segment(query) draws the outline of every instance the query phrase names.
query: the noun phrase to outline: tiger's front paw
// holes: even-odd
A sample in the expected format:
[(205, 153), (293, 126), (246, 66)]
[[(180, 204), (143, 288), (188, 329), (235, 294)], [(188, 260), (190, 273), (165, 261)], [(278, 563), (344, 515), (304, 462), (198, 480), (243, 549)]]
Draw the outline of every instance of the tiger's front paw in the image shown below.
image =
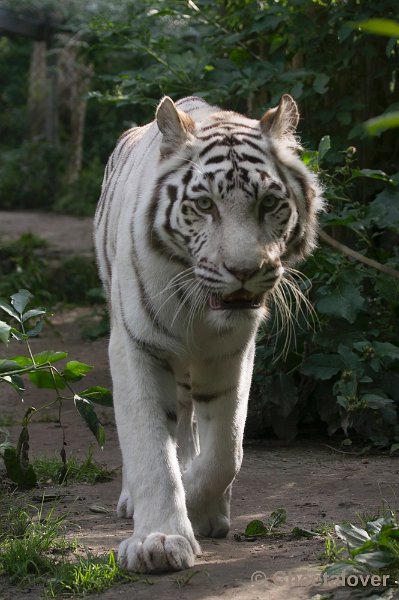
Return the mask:
[(126, 489), (122, 489), (117, 506), (116, 512), (118, 517), (123, 518), (131, 518), (133, 515), (133, 503), (130, 494)]
[(134, 572), (143, 573), (158, 573), (170, 571), (176, 571), (188, 568), (194, 566), (195, 555), (200, 553), (200, 547), (194, 539), (191, 544), (186, 537), (179, 535), (168, 535), (157, 532), (152, 533), (145, 537), (140, 537), (134, 535), (121, 543), (118, 550), (118, 562), (120, 566)]

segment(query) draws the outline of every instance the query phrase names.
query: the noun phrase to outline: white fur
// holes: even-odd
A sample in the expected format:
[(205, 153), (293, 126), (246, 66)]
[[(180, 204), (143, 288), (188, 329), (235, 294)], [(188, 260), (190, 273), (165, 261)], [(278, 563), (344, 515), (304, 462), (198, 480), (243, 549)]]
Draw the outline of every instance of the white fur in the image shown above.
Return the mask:
[[(240, 311), (212, 310), (207, 304), (207, 296), (198, 282), (203, 273), (200, 258), (204, 256), (218, 273), (220, 293), (229, 294), (240, 288), (242, 284), (233, 273), (234, 269), (260, 269), (244, 285), (253, 294), (267, 292), (279, 282), (284, 272), (284, 263), (281, 259), (284, 243), (276, 238), (273, 217), (259, 224), (253, 202), (242, 189), (236, 188), (224, 201), (218, 196), (219, 220), (205, 215), (194, 223), (194, 229), (208, 233), (202, 250), (185, 249), (180, 239), (164, 227), (166, 218), (177, 231), (183, 226), (179, 202), (170, 203), (167, 186), (174, 186), (180, 194), (182, 178), (189, 165), (195, 163), (192, 185), (203, 181), (204, 163), (198, 155), (207, 142), (198, 139), (209, 131), (206, 127), (220, 117), (236, 125), (261, 130), (259, 122), (209, 106), (198, 98), (188, 98), (178, 103), (179, 109), (193, 118), (195, 129), (184, 129), (184, 120), (173, 116), (173, 104), (170, 100), (158, 109), (158, 118), (165, 136), (161, 135), (156, 122), (130, 131), (119, 142), (107, 166), (102, 195), (96, 215), (96, 244), (100, 273), (108, 294), (111, 315), (110, 362), (113, 381), (115, 413), (123, 459), (123, 484), (117, 510), (119, 516), (134, 517), (134, 534), (120, 545), (118, 555), (119, 563), (132, 571), (145, 572), (183, 569), (192, 566), (200, 548), (193, 534), (222, 537), (229, 531), (231, 485), (242, 463), (242, 441), (253, 366), (256, 330), (267, 312), (265, 307)], [(312, 222), (302, 235), (308, 237), (307, 253), (313, 244), (316, 212), (322, 204), (317, 183), (296, 156), (290, 130), (286, 146), (283, 139), (261, 138), (263, 167), (273, 179), (279, 180), (278, 173), (266, 153), (273, 143), (285, 173), (291, 164), (315, 190), (312, 213), (306, 216), (303, 200), (289, 199), (291, 215), (286, 228), (287, 236), (298, 223)], [(178, 282), (191, 281), (184, 285), (190, 300), (182, 304), (177, 294)], [(250, 163), (243, 163), (260, 190), (265, 185)], [(156, 211), (152, 208), (156, 181), (170, 173), (156, 196)], [(287, 179), (298, 198), (302, 193), (288, 172)], [(165, 253), (152, 247), (154, 235), (165, 247)], [(174, 255), (187, 260), (192, 269), (183, 274), (187, 267), (174, 260)], [(178, 411), (177, 428), (167, 415)], [(270, 264), (272, 268), (272, 284), (265, 283)], [(280, 131), (270, 116), (267, 127)], [(213, 191), (219, 178), (223, 184), (223, 173), (214, 177)], [(216, 167), (229, 168), (228, 158)], [(149, 227), (153, 216), (154, 224), (150, 235)], [(151, 304), (151, 314), (143, 297)]]

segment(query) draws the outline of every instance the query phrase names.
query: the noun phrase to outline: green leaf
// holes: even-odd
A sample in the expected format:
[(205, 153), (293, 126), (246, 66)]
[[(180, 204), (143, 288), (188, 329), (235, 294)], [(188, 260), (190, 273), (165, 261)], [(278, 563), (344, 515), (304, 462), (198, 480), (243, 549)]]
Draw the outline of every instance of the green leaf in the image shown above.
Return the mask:
[(24, 322), (31, 318), (38, 316), (42, 316), (42, 315), (46, 314), (47, 311), (44, 309), (33, 309), (24, 313), (22, 320)]
[(361, 30), (371, 34), (380, 35), (388, 37), (399, 37), (399, 24), (395, 21), (388, 19), (378, 18), (375, 18), (356, 23), (352, 23), (354, 27), (359, 27)]
[(113, 406), (113, 400), (111, 392), (107, 389), (99, 386), (93, 386), (82, 391), (79, 395), (84, 398), (88, 399), (97, 404), (104, 406), (109, 406), (109, 407)]
[(399, 359), (399, 347), (394, 345), (388, 342), (373, 342), (373, 346), (378, 354), (383, 357), (391, 358), (396, 360)]
[(366, 542), (370, 541), (370, 537), (368, 533), (363, 529), (357, 527), (352, 524), (343, 524), (335, 526), (335, 530), (338, 536), (348, 544), (349, 548), (355, 549), (361, 546)]
[(42, 331), (44, 324), (44, 322), (45, 321), (41, 320), (37, 322), (36, 326), (32, 329), (31, 329), (26, 332), (28, 337), (36, 337)]
[[(317, 307), (320, 312), (328, 315), (340, 317), (346, 320), (350, 323), (354, 323), (359, 311), (363, 309), (365, 305), (365, 300), (361, 295), (358, 288), (354, 285), (347, 283), (335, 289), (329, 289), (329, 293), (319, 298), (316, 302)], [(323, 290), (319, 289), (319, 293)]]
[(48, 370), (38, 370), (28, 373), (29, 378), (38, 388), (43, 389), (63, 389), (66, 387), (66, 383), (62, 377), (56, 373), (51, 373), (50, 369)]
[(326, 135), (321, 138), (318, 149), (318, 164), (320, 164), (324, 157), (331, 148), (331, 143), (330, 136)]
[(398, 183), (388, 175), (382, 170), (366, 169), (353, 169), (351, 173), (351, 180), (360, 177), (364, 177), (372, 179), (381, 180), (395, 185)]
[(263, 536), (268, 534), (268, 530), (265, 526), (263, 522), (260, 520), (252, 520), (247, 526), (245, 530), (244, 535), (250, 537), (259, 536)]
[(11, 304), (19, 314), (22, 314), (30, 301), (34, 297), (28, 290), (22, 289), (15, 294), (11, 295)]
[(54, 363), (63, 359), (68, 356), (68, 352), (56, 351), (44, 351), (34, 355), (34, 358), (36, 365), (42, 365), (48, 363)]
[(66, 366), (63, 372), (64, 376), (67, 381), (78, 381), (84, 377), (86, 373), (90, 371), (93, 367), (81, 362), (77, 361), (69, 361)]
[(101, 449), (103, 449), (105, 442), (105, 432), (104, 428), (98, 418), (94, 409), (91, 401), (76, 394), (75, 393), (74, 399), (75, 405), (77, 409), (92, 432), (96, 439)]
[(2, 321), (0, 321), (0, 342), (7, 344), (9, 342), (10, 336), (11, 327), (6, 323)]
[(3, 374), (8, 373), (11, 371), (17, 371), (21, 369), (22, 367), (14, 360), (4, 359), (0, 359), (0, 374)]
[(364, 564), (370, 569), (381, 569), (387, 567), (394, 562), (397, 561), (397, 556), (391, 552), (383, 551), (375, 551), (373, 552), (360, 553), (356, 555), (356, 562)]
[(327, 380), (331, 378), (342, 370), (343, 366), (341, 358), (336, 354), (313, 354), (307, 358), (300, 368), (300, 372), (316, 379), (323, 380)]
[(276, 509), (278, 510), (272, 512), (270, 516), (267, 520), (266, 525), (268, 528), (269, 532), (270, 532), (277, 527), (285, 523), (286, 521), (286, 513), (285, 509), (281, 508)]
[(18, 375), (13, 375), (9, 378), (11, 379), (11, 383), (14, 388), (22, 400), (25, 389), (25, 387), (23, 379)]
[(11, 316), (16, 319), (20, 322), (21, 321), (20, 317), (16, 311), (6, 302), (0, 299), (0, 308), (10, 315)]
[(388, 129), (396, 128), (399, 127), (399, 111), (392, 111), (370, 119), (365, 122), (364, 126), (368, 134), (372, 136), (377, 135)]
[(33, 465), (28, 465), (28, 467), (24, 469), (20, 463), (20, 459), (15, 448), (9, 447), (4, 450), (3, 457), (7, 475), (12, 481), (22, 487), (29, 488), (35, 487), (37, 482), (37, 478), (32, 466)]
[(323, 73), (319, 74), (318, 74), (314, 80), (313, 85), (313, 89), (319, 94), (324, 94), (327, 92), (328, 88), (327, 84), (330, 80), (329, 76)]

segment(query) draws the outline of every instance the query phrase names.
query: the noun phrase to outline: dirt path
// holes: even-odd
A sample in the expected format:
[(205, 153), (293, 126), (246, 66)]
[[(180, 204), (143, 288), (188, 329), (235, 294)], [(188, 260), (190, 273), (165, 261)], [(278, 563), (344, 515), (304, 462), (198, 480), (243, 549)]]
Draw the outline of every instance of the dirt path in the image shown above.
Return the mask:
[[(333, 452), (322, 443), (296, 442), (288, 446), (277, 442), (263, 442), (247, 441), (243, 466), (234, 486), (232, 508), (232, 530), (226, 540), (201, 540), (203, 555), (197, 562), (194, 570), (198, 571), (186, 585), (179, 587), (184, 573), (149, 577), (152, 583), (132, 583), (114, 587), (99, 596), (91, 596), (103, 600), (126, 598), (170, 600), (176, 598), (213, 600), (220, 597), (237, 600), (303, 600), (314, 597), (324, 598), (323, 587), (317, 582), (323, 545), (322, 538), (295, 539), (287, 534), (294, 527), (312, 528), (321, 524), (356, 519), (356, 513), (376, 513), (385, 500), (393, 510), (397, 505), (399, 463), (396, 458), (380, 457), (359, 458)], [(131, 522), (117, 519), (114, 512), (120, 486), (120, 471), (111, 482), (94, 485), (75, 485), (62, 488), (59, 510), (69, 513), (72, 524), (71, 534), (95, 553), (117, 548), (118, 543), (130, 534)], [(82, 342), (79, 325), (87, 318), (87, 308), (58, 314), (53, 320), (54, 328), (48, 327), (40, 338), (32, 340), (35, 352), (46, 349), (69, 351), (69, 359), (86, 361), (95, 367), (94, 373), (88, 375), (82, 387), (94, 384), (111, 386), (107, 363), (106, 341)], [(46, 238), (63, 247), (75, 250), (90, 239), (90, 220), (38, 215), (0, 213), (0, 238), (6, 233), (10, 240), (26, 230)], [(62, 432), (52, 421), (57, 414), (49, 409), (43, 419), (34, 421), (30, 428), (32, 456), (56, 455), (62, 447)], [(249, 521), (256, 518), (264, 519), (274, 510), (281, 507), (287, 511), (287, 524), (280, 529), (288, 535), (239, 543), (233, 535), (242, 532)], [(66, 435), (68, 454), (81, 458), (86, 456), (93, 438), (76, 413), (74, 406), (64, 406), (62, 421)], [(0, 415), (12, 418), (15, 424), (9, 428), (14, 442), (20, 429), (18, 423), (27, 407), (45, 402), (49, 395), (32, 389), (26, 396), (23, 406), (12, 392), (5, 389), (0, 397)], [(99, 410), (108, 439), (103, 453), (93, 444), (94, 457), (109, 468), (119, 468), (121, 460), (111, 409)], [(18, 591), (6, 585), (0, 592), (0, 600), (38, 599), (41, 595), (35, 590)], [(97, 514), (90, 511), (91, 504), (99, 504), (109, 512)], [(352, 590), (346, 588), (333, 597), (354, 597)], [(27, 502), (34, 502), (36, 490), (28, 496)]]

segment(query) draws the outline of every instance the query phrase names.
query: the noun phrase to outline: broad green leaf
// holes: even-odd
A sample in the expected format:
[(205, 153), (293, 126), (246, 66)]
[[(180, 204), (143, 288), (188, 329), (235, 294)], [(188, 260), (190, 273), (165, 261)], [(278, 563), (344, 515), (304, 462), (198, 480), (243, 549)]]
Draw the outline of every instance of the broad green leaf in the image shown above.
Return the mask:
[(376, 551), (372, 552), (368, 552), (359, 554), (356, 555), (356, 562), (364, 564), (370, 569), (381, 569), (387, 567), (394, 562), (397, 561), (397, 555), (391, 552), (381, 551)]
[(68, 352), (56, 351), (44, 351), (34, 355), (34, 358), (36, 365), (42, 365), (48, 363), (54, 363), (63, 359), (68, 356)]
[(347, 574), (358, 572), (368, 572), (368, 569), (361, 564), (357, 565), (351, 560), (342, 560), (327, 566), (323, 571), (323, 574), (327, 575), (327, 577), (336, 577), (344, 573)]
[(30, 337), (22, 333), (17, 329), (13, 327), (11, 329), (11, 333), (12, 337), (16, 339), (17, 341), (22, 342)]
[(6, 302), (0, 299), (0, 308), (6, 312), (8, 314), (19, 321), (20, 323), (20, 317), (13, 307), (11, 306)]
[(361, 30), (371, 34), (380, 35), (388, 37), (399, 37), (399, 23), (390, 19), (377, 18), (373, 18), (368, 20), (352, 24), (355, 26), (359, 27)]
[(22, 487), (27, 488), (35, 487), (37, 482), (37, 478), (32, 466), (29, 464), (27, 469), (23, 469), (18, 455), (16, 449), (12, 447), (9, 447), (4, 450), (3, 458), (6, 469), (7, 475), (12, 481)]
[(15, 310), (20, 314), (24, 313), (25, 308), (33, 297), (33, 296), (28, 290), (22, 289), (15, 294), (11, 295), (11, 303)]
[(381, 356), (391, 358), (396, 360), (399, 359), (399, 347), (395, 345), (388, 342), (373, 342), (373, 346), (378, 354)]
[(44, 322), (45, 321), (41, 320), (39, 321), (38, 321), (34, 328), (31, 329), (27, 331), (27, 336), (30, 337), (34, 337), (38, 335), (42, 330), (44, 326)]
[(75, 393), (74, 399), (75, 405), (77, 409), (92, 432), (96, 439), (101, 449), (103, 449), (105, 442), (105, 432), (104, 428), (99, 420), (93, 407), (92, 402), (76, 394)]
[(346, 542), (351, 549), (355, 549), (361, 546), (366, 542), (370, 541), (370, 537), (368, 533), (363, 529), (357, 527), (352, 524), (342, 524), (335, 526), (335, 530), (338, 536), (339, 537)]
[(304, 363), (300, 368), (300, 372), (316, 379), (327, 380), (331, 378), (342, 370), (343, 366), (340, 356), (336, 354), (313, 354), (306, 359)]
[(330, 77), (323, 73), (319, 73), (314, 80), (313, 85), (313, 89), (319, 94), (324, 94), (327, 92), (328, 88), (328, 83), (330, 79)]
[(63, 372), (65, 378), (69, 381), (78, 381), (84, 377), (86, 373), (88, 373), (93, 367), (81, 362), (77, 361), (69, 361), (66, 366)]
[(365, 301), (361, 295), (358, 288), (354, 285), (348, 284), (344, 284), (338, 288), (330, 290), (328, 295), (319, 298), (316, 302), (317, 307), (320, 312), (328, 315), (340, 317), (346, 320), (350, 323), (354, 323), (360, 310), (364, 309)]
[(15, 356), (17, 357), (12, 357), (11, 360), (16, 362), (22, 368), (24, 368), (33, 365), (32, 361), (29, 357), (25, 356)]
[(14, 360), (4, 359), (0, 359), (0, 374), (3, 374), (11, 372), (20, 370), (22, 367)]
[(281, 508), (280, 508), (275, 511), (272, 512), (270, 516), (267, 520), (266, 524), (270, 532), (275, 528), (285, 523), (286, 521), (286, 513), (285, 509)]
[(2, 321), (0, 321), (0, 342), (7, 344), (9, 341), (10, 337), (11, 327), (6, 323)]
[(326, 135), (321, 138), (318, 149), (318, 163), (320, 164), (324, 157), (331, 148), (331, 143), (330, 136)]
[(14, 388), (20, 397), (22, 399), (23, 399), (23, 395), (25, 391), (25, 387), (23, 379), (18, 375), (13, 375), (9, 378), (11, 379), (11, 383)]
[(56, 373), (51, 373), (50, 369), (46, 370), (38, 370), (27, 373), (30, 379), (38, 388), (43, 389), (63, 389), (66, 387), (66, 383), (62, 377)]
[(33, 317), (45, 315), (47, 311), (44, 309), (33, 309), (24, 313), (22, 320), (24, 322)]
[(353, 169), (351, 173), (351, 180), (360, 177), (364, 177), (372, 179), (381, 180), (395, 185), (398, 183), (388, 175), (382, 170), (366, 169)]
[(94, 386), (84, 390), (79, 394), (80, 396), (90, 400), (95, 403), (103, 406), (107, 406), (111, 407), (113, 404), (113, 400), (111, 392), (107, 389), (99, 386)]
[(364, 127), (369, 135), (377, 135), (388, 129), (395, 128), (399, 127), (399, 111), (392, 111), (370, 119), (364, 123)]
[(249, 537), (258, 536), (263, 536), (268, 534), (268, 530), (265, 526), (263, 522), (260, 520), (252, 520), (246, 527), (244, 534)]

